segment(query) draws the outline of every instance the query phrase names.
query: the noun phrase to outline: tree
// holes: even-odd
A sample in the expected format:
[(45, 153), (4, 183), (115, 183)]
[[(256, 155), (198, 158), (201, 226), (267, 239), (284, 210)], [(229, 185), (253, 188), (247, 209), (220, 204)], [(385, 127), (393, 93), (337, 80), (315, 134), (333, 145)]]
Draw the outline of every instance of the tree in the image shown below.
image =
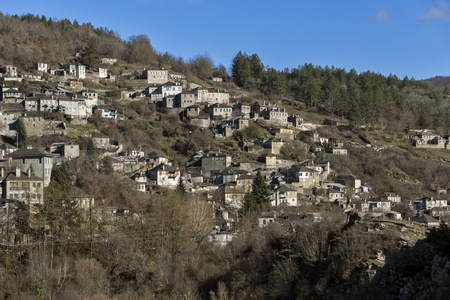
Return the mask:
[(176, 192), (180, 197), (184, 198), (186, 195), (186, 189), (181, 176), (180, 175), (179, 180), (176, 187)]
[(87, 146), (86, 151), (86, 162), (90, 168), (94, 169), (96, 166), (96, 161), (97, 159), (95, 146), (94, 145), (92, 139), (90, 139)]
[(22, 118), (19, 118), (17, 122), (17, 126), (16, 129), (18, 136), (18, 147), (21, 148), (26, 148), (28, 141), (27, 131), (24, 123)]
[(248, 194), (247, 192), (243, 200), (243, 211), (244, 215), (250, 213), (257, 212), (259, 209), (258, 205), (256, 202), (254, 195), (250, 192)]
[(27, 95), (31, 93), (31, 89), (28, 80), (25, 80), (25, 79), (21, 81), (18, 87), (19, 91), (20, 92), (25, 96), (29, 96)]
[(156, 56), (153, 48), (147, 35), (139, 35), (137, 36), (131, 36), (129, 39), (129, 61), (132, 63), (137, 63), (149, 65), (156, 64)]
[(444, 91), (443, 89), (443, 94), (446, 95), (450, 95), (450, 90), (448, 86), (445, 86)]
[(205, 54), (196, 56), (188, 62), (189, 66), (189, 67), (192, 74), (199, 77), (204, 78), (208, 78), (212, 77), (214, 64), (212, 60), (206, 52)]
[(109, 156), (105, 156), (101, 161), (101, 165), (100, 172), (107, 175), (110, 175), (114, 173), (114, 169), (110, 158)]
[(253, 179), (252, 186), (252, 194), (255, 200), (256, 204), (258, 204), (261, 208), (261, 206), (269, 204), (269, 192), (268, 187), (263, 176), (260, 171), (258, 171), (255, 178)]
[(44, 199), (43, 216), (47, 225), (49, 225), (52, 233), (57, 236), (62, 236), (65, 232), (69, 232), (73, 233), (73, 230), (79, 229), (81, 222), (81, 215), (78, 208), (78, 203), (77, 203), (71, 199), (72, 186), (69, 179), (69, 174), (66, 163), (63, 163), (56, 171), (49, 186), (44, 191)]
[(251, 68), (247, 54), (243, 54), (240, 50), (233, 60), (232, 66), (231, 68), (232, 78), (235, 83), (239, 86), (243, 87), (247, 85), (251, 76)]

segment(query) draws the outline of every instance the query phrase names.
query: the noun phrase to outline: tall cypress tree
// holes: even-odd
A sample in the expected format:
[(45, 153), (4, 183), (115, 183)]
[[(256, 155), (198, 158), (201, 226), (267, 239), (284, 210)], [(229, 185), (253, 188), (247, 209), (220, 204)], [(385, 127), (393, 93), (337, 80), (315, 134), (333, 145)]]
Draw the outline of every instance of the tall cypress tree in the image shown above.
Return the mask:
[(22, 119), (23, 118), (19, 118), (17, 122), (16, 130), (18, 135), (18, 145), (16, 145), (20, 148), (26, 148), (28, 140), (27, 131), (24, 123)]
[(253, 194), (249, 192), (249, 193), (246, 194), (243, 200), (243, 211), (244, 215), (249, 213), (256, 212), (259, 210), (259, 207), (257, 203)]
[(254, 198), (256, 203), (260, 206), (264, 204), (268, 204), (270, 201), (269, 196), (270, 198), (268, 187), (263, 176), (260, 171), (258, 171), (255, 178), (253, 179), (252, 186), (252, 194)]

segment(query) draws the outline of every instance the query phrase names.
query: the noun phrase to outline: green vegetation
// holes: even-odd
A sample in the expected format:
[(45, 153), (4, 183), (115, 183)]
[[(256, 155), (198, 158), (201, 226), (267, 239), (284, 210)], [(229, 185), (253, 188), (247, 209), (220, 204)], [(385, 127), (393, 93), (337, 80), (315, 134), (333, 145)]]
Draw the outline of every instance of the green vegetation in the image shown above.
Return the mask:
[(17, 121), (16, 130), (17, 130), (18, 138), (17, 136), (18, 142), (18, 147), (21, 148), (26, 148), (26, 147), (28, 143), (28, 137), (27, 132), (23, 119), (19, 118)]
[(240, 51), (234, 58), (232, 66), (232, 79), (238, 86), (248, 89), (256, 89), (270, 98), (276, 95), (305, 101), (306, 107), (317, 109), (322, 107), (330, 114), (350, 120), (354, 124), (368, 124), (383, 128), (388, 127), (392, 130), (409, 129), (415, 126), (438, 129), (450, 132), (450, 108), (447, 102), (442, 101), (442, 91), (433, 89), (428, 84), (405, 77), (402, 81), (393, 74), (387, 77), (371, 72), (365, 72), (358, 75), (354, 69), (347, 73), (344, 69), (315, 66), (308, 64), (289, 70), (278, 71), (272, 68), (265, 68), (256, 53), (250, 56)]

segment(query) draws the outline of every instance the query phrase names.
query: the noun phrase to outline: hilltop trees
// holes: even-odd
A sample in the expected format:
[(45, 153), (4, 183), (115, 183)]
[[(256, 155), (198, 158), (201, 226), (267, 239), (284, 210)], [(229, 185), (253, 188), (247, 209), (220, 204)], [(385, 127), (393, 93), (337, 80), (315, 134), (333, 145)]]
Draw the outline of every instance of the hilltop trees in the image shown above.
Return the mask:
[[(318, 107), (324, 108), (330, 113), (350, 120), (355, 124), (368, 124), (376, 126), (405, 129), (405, 120), (401, 117), (407, 114), (412, 114), (414, 118), (413, 122), (416, 126), (449, 130), (450, 116), (441, 113), (447, 109), (441, 92), (433, 93), (433, 101), (427, 101), (431, 98), (426, 95), (419, 101), (417, 91), (427, 91), (431, 88), (425, 83), (406, 77), (402, 80), (393, 75), (386, 77), (369, 71), (358, 74), (354, 68), (347, 73), (344, 69), (315, 66), (308, 63), (292, 69), (278, 70), (264, 66), (257, 54), (248, 55), (239, 51), (233, 59), (231, 70), (232, 79), (235, 84), (246, 89), (258, 90), (268, 97), (278, 96), (293, 97), (304, 102), (307, 107), (314, 109)], [(407, 105), (405, 99), (409, 100)], [(447, 94), (448, 90), (442, 93)]]

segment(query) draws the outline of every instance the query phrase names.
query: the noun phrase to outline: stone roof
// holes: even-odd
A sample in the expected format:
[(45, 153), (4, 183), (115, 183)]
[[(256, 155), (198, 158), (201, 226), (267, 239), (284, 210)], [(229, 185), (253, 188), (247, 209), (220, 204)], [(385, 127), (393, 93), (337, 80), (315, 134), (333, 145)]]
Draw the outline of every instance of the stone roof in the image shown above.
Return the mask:
[(38, 149), (20, 149), (7, 155), (4, 157), (7, 158), (17, 159), (24, 158), (33, 158), (48, 157), (52, 157), (51, 155), (44, 152)]
[(25, 172), (20, 171), (20, 175), (21, 176), (17, 177), (15, 172), (13, 171), (11, 172), (9, 172), (5, 177), (4, 181), (42, 181), (43, 183), (43, 179), (34, 175), (30, 174), (30, 176)]
[(150, 170), (150, 172), (156, 172), (161, 170), (164, 171), (175, 172), (179, 171), (179, 170), (175, 168), (168, 165), (163, 164), (159, 164), (159, 165)]

